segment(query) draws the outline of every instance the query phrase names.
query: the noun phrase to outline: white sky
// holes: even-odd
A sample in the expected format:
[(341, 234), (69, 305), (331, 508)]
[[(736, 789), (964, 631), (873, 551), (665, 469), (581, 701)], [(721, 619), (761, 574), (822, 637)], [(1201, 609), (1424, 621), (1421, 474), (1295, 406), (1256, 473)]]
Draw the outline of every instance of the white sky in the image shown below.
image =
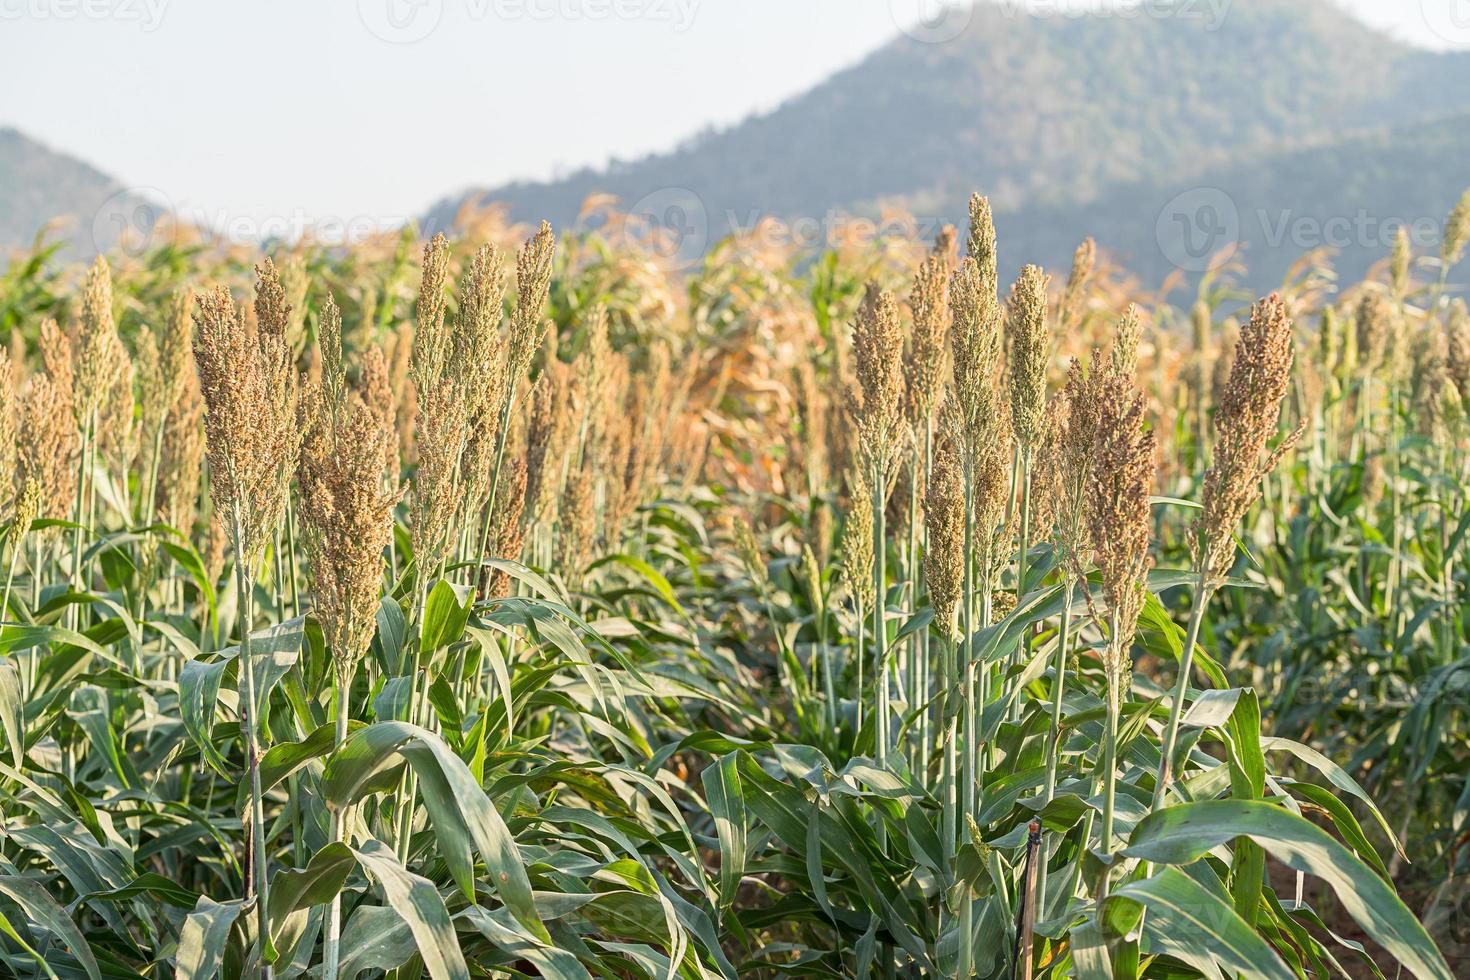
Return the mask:
[[(72, 153), (206, 224), (259, 221), (401, 221), (449, 192), (664, 150), (709, 124), (727, 124), (773, 106), (864, 56), (940, 0), (0, 0), (0, 120), (60, 150)], [(1361, 18), (1425, 46), (1470, 48), (1470, 0), (1343, 0)], [(1071, 10), (1107, 0), (1002, 0), (1052, 11)], [(1249, 0), (1189, 0), (1213, 11)]]

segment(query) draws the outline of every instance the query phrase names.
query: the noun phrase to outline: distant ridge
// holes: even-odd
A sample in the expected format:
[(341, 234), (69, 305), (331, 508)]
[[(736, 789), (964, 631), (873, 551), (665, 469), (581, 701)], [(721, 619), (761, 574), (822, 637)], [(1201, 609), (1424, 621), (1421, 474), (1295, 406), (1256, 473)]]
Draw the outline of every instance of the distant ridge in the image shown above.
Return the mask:
[(29, 247), (41, 229), (54, 221), (55, 229), (48, 240), (62, 242), (67, 256), (87, 257), (113, 246), (145, 202), (111, 177), (83, 161), (51, 149), (10, 127), (0, 127), (0, 260), (7, 251)]
[[(989, 194), (1002, 222), (1004, 260), (1010, 272), (1026, 261), (1062, 264), (1085, 233), (1117, 246), (1143, 280), (1155, 284), (1176, 267), (1196, 265), (1168, 236), (1181, 195), (1196, 187), (1217, 189), (1250, 212), (1326, 207), (1411, 219), (1439, 219), (1470, 180), (1470, 159), (1453, 127), (1464, 133), (1463, 93), (1470, 90), (1470, 53), (1429, 53), (1375, 32), (1325, 0), (1232, 0), (1219, 23), (1208, 21), (1204, 3), (1186, 2), (1152, 16), (1033, 17), (988, 3), (977, 5), (962, 36), (937, 45), (903, 36), (775, 110), (659, 154), (550, 181), (470, 189), (442, 200), (423, 217), (427, 229), (444, 229), (470, 199), (501, 201), (515, 219), (573, 223), (584, 199), (595, 193), (612, 193), (631, 211), (699, 210), (710, 242), (762, 213), (789, 219), (839, 212), (873, 215), (889, 203), (934, 222), (963, 218), (965, 200), (974, 188)], [(1269, 283), (1300, 251), (1288, 241), (1278, 248), (1253, 239), (1246, 233), (1252, 280)], [(1359, 235), (1341, 247), (1343, 267), (1364, 268), (1377, 243)], [(1208, 209), (1198, 216), (1197, 245), (1210, 239)], [(1418, 160), (1409, 150), (1447, 156)]]

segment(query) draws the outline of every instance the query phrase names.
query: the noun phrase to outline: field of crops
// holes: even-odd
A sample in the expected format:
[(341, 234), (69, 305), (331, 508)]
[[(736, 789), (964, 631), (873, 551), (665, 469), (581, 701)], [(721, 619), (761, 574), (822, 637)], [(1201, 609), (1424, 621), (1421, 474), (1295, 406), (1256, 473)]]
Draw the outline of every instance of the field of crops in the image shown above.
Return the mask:
[(23, 977), (1082, 977), (1464, 977), (1470, 958), (1470, 618), (1465, 615), (1470, 317), (1454, 286), (1470, 231), (1470, 193), (1430, 248), (1401, 239), (1365, 283), (1335, 282), (1327, 255), (1305, 254), (1276, 295), (1242, 296), (1226, 263), (1197, 288), (1148, 293), (1084, 241), (1072, 267), (1001, 282), (989, 203), (973, 198), (968, 228), (794, 253), (758, 232), (719, 243), (695, 268), (675, 269), (605, 203), (575, 232), (510, 226), (495, 209), (463, 214), (453, 240), (392, 234), (344, 249), (301, 244), (260, 252), (174, 239), (74, 267), (41, 245), (0, 274), (0, 508), (5, 583), (0, 655), (0, 975)]

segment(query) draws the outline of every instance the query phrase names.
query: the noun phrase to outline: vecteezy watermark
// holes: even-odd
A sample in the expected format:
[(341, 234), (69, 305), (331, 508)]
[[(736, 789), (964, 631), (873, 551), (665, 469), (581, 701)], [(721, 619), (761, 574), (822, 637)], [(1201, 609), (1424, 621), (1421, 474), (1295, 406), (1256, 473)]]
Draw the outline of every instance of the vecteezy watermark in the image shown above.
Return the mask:
[(1234, 0), (994, 0), (1004, 16), (1026, 16), (1069, 19), (1088, 18), (1131, 20), (1137, 19), (1170, 20), (1200, 23), (1207, 31), (1216, 30), (1223, 24)]
[(700, 196), (685, 187), (658, 188), (632, 204), (613, 231), (613, 240), (624, 246), (648, 251), (670, 268), (676, 270), (688, 269), (701, 261), (710, 242), (710, 227), (708, 211)]
[(134, 188), (118, 191), (97, 210), (91, 224), (92, 244), (97, 252), (118, 251), (136, 257), (158, 247), (192, 238), (226, 244), (256, 244), (277, 241), (295, 242), (304, 239), (329, 247), (353, 244), (384, 231), (401, 227), (410, 219), (405, 215), (365, 215), (343, 216), (312, 214), (301, 208), (269, 214), (238, 214), (227, 211), (177, 207), (157, 188)]
[(163, 19), (169, 0), (0, 0), (0, 21), (45, 20), (64, 22), (83, 21), (116, 21), (137, 23), (143, 31), (150, 32), (157, 29)]
[(371, 34), (386, 42), (398, 44), (414, 43), (425, 39), (437, 29), (444, 18), (446, 2), (453, 4), (470, 22), (561, 21), (643, 21), (669, 24), (675, 33), (682, 33), (692, 26), (700, 0), (358, 0), (359, 19)]
[(415, 43), (427, 37), (438, 27), (443, 15), (444, 0), (357, 0), (359, 18), (369, 32), (385, 42), (403, 44)]
[(1324, 248), (1336, 250), (1359, 248), (1388, 252), (1403, 229), (1414, 247), (1429, 250), (1439, 245), (1444, 229), (1444, 218), (1377, 214), (1365, 208), (1343, 213), (1310, 213), (1291, 208), (1259, 208), (1242, 212), (1235, 201), (1224, 189), (1198, 186), (1176, 195), (1161, 209), (1156, 220), (1156, 243), (1166, 260), (1181, 271), (1198, 273), (1214, 268), (1233, 258), (1246, 243), (1272, 250), (1287, 249), (1299, 253)]
[(91, 223), (91, 237), (94, 250), (101, 253), (116, 249), (135, 257), (171, 240), (174, 227), (173, 208), (166, 195), (155, 188), (130, 188), (117, 192), (108, 198), (96, 212)]
[(1203, 272), (1231, 257), (1242, 241), (1239, 211), (1230, 195), (1218, 188), (1202, 187), (1188, 190), (1172, 198), (1160, 212), (1156, 221), (1156, 241), (1164, 257), (1177, 268), (1189, 272)]
[(962, 35), (973, 19), (975, 9), (971, 0), (889, 0), (890, 13), (895, 24), (903, 34), (923, 43), (942, 43), (956, 39)]
[(1425, 24), (1436, 37), (1453, 46), (1460, 47), (1470, 47), (1470, 0), (1418, 0), (1421, 15)]

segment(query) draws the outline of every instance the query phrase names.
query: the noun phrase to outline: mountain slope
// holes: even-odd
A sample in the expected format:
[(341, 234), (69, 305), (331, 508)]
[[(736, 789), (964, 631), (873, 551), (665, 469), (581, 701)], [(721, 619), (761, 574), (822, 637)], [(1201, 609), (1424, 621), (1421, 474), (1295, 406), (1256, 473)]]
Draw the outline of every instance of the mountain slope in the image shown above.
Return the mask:
[[(998, 211), (995, 218), (1006, 267), (1032, 261), (1063, 270), (1081, 234), (1090, 234), (1131, 274), (1156, 285), (1177, 270), (1195, 274), (1232, 248), (1249, 270), (1249, 284), (1262, 293), (1280, 284), (1293, 263), (1306, 251), (1326, 246), (1335, 253), (1332, 263), (1341, 281), (1354, 282), (1388, 254), (1398, 227), (1407, 226), (1417, 254), (1435, 254), (1447, 213), (1470, 184), (1470, 113), (1462, 113), (1350, 137), (1336, 143), (1261, 156), (1249, 161), (1218, 166), (1173, 183), (1137, 182), (1115, 185), (1093, 202)], [(1468, 270), (1462, 265), (1455, 279), (1463, 282)]]
[(52, 150), (10, 127), (0, 127), (0, 255), (11, 249), (28, 247), (41, 227), (57, 219), (61, 220), (50, 240), (63, 240), (69, 255), (87, 257), (114, 244), (129, 214), (141, 201), (110, 176), (73, 157)]
[[(998, 210), (1024, 216), (1035, 209), (1080, 220), (1118, 188), (1179, 183), (1193, 174), (1211, 172), (1457, 111), (1459, 94), (1470, 87), (1470, 54), (1436, 54), (1402, 45), (1358, 23), (1325, 0), (1234, 0), (1218, 24), (1209, 23), (1198, 1), (1157, 16), (1028, 17), (986, 3), (977, 7), (963, 36), (941, 45), (901, 38), (776, 110), (664, 153), (603, 171), (585, 170), (554, 182), (520, 183), (446, 198), (425, 217), (429, 228), (446, 227), (465, 200), (478, 196), (506, 203), (514, 218), (572, 222), (589, 193), (611, 192), (629, 207), (676, 198), (702, 206), (713, 238), (762, 214), (820, 217), (833, 210), (873, 212), (881, 202), (903, 206), (923, 218), (954, 220), (972, 188), (986, 191)], [(1072, 222), (1068, 238), (1099, 229)]]

